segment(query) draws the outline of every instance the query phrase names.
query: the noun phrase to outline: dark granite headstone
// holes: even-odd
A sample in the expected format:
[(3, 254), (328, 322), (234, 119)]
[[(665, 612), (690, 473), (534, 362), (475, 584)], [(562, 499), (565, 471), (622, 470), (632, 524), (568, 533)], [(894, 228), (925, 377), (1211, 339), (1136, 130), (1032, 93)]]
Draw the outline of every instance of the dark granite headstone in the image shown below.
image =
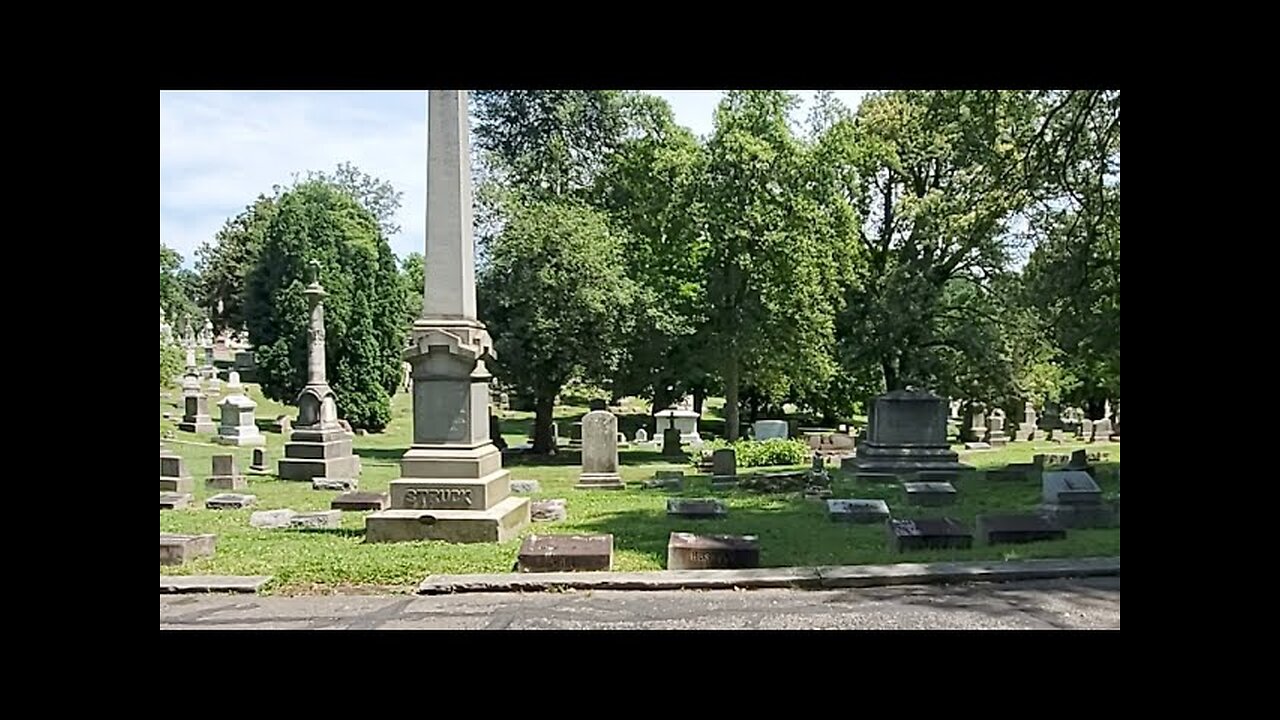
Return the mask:
[(669, 539), (667, 569), (671, 570), (755, 568), (759, 566), (759, 544), (757, 536), (715, 535), (699, 535), (681, 532), (672, 532)]
[(976, 533), (980, 541), (985, 544), (1022, 543), (1065, 539), (1066, 530), (1052, 520), (1038, 515), (1024, 514), (993, 514), (991, 515), (978, 515), (976, 519)]
[(517, 571), (522, 572), (593, 571), (608, 571), (612, 569), (613, 536), (609, 534), (597, 535), (530, 535), (525, 538), (518, 553)]
[(955, 519), (946, 517), (897, 520), (890, 520), (887, 529), (890, 549), (899, 552), (922, 549), (960, 549), (971, 548), (973, 543), (973, 535), (962, 523)]

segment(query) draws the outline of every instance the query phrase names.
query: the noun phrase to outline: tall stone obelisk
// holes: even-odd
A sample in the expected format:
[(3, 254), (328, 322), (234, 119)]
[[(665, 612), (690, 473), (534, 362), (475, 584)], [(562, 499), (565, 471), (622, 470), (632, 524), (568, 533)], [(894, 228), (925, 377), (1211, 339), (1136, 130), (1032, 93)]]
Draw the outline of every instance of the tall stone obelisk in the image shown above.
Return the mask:
[(390, 482), (391, 509), (371, 514), (366, 518), (366, 542), (385, 542), (429, 539), (456, 542), (501, 542), (513, 537), (530, 522), (529, 499), (510, 496), (508, 471), (502, 468), (500, 451), (490, 442), (488, 428), (489, 374), (483, 359), (493, 354), (492, 341), (476, 313), (471, 179), (466, 91), (428, 91), (428, 185), (424, 304), (422, 314), (412, 327), (412, 342), (404, 357), (411, 365), (413, 416), (413, 445), (401, 459), (401, 478)]
[[(311, 481), (316, 478), (355, 479), (360, 471), (360, 458), (353, 454), (352, 437), (339, 423), (336, 394), (327, 383), (323, 297), (328, 296), (319, 281), (320, 264), (313, 259), (308, 266), (308, 286), (304, 291), (310, 310), (308, 333), (308, 379), (297, 400), (298, 416), (285, 447), (285, 456), (278, 462), (278, 474), (281, 479)], [(244, 396), (240, 405), (250, 401)]]

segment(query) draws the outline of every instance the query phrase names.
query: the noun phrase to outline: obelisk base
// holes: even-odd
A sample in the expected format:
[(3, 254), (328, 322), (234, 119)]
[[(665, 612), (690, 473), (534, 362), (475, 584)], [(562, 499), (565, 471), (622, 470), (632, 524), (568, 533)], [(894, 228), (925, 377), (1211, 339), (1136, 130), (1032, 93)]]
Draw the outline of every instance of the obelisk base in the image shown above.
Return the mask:
[(351, 479), (357, 478), (361, 469), (360, 458), (352, 453), (352, 437), (340, 428), (321, 430), (294, 429), (290, 436), (290, 440), (285, 446), (285, 457), (278, 461), (278, 476), (284, 480), (312, 481), (316, 477)]
[(501, 453), (490, 442), (475, 446), (416, 446), (407, 451), (401, 462), (402, 477), (390, 483), (390, 509), (370, 514), (366, 519), (366, 542), (397, 542), (421, 540), (440, 540), (457, 543), (502, 542), (517, 536), (531, 521), (529, 499), (510, 496), (510, 473), (501, 467)]
[(503, 542), (517, 537), (521, 530), (531, 522), (529, 498), (508, 497), (490, 509), (481, 511), (467, 510), (431, 510), (395, 509), (372, 513), (366, 517), (366, 542), (398, 542), (422, 540), (440, 540), (457, 543), (484, 543)]

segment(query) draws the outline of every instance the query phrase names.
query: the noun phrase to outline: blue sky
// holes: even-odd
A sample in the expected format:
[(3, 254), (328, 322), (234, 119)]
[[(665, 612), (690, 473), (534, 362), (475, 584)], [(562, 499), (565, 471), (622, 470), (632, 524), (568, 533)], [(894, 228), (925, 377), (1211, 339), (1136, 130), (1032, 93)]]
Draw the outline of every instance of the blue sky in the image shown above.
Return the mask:
[[(307, 170), (332, 170), (341, 162), (350, 161), (365, 172), (391, 182), (404, 196), (398, 219), (403, 231), (389, 242), (399, 257), (424, 248), (426, 173), (426, 93), (389, 91), (327, 91), (241, 92), (177, 91), (160, 93), (160, 242), (182, 253), (186, 267), (194, 267), (194, 250), (257, 196)], [(715, 109), (722, 91), (652, 91), (670, 103), (678, 121), (700, 135), (710, 134)], [(855, 109), (867, 91), (835, 91), (848, 107)], [(797, 91), (804, 103), (793, 118), (799, 122), (806, 116), (814, 91)]]

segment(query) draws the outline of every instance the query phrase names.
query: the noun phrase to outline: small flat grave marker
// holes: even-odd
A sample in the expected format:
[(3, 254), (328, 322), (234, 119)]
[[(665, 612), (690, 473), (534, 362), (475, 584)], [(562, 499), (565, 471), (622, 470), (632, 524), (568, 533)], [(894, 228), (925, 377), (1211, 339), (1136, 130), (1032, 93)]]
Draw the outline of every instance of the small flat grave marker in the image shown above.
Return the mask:
[(674, 532), (669, 536), (667, 569), (672, 570), (713, 569), (738, 569), (759, 567), (759, 537), (752, 535), (697, 535), (692, 533)]
[(596, 535), (530, 535), (525, 538), (518, 553), (517, 570), (524, 573), (570, 571), (608, 571), (612, 569), (613, 538), (611, 534)]

